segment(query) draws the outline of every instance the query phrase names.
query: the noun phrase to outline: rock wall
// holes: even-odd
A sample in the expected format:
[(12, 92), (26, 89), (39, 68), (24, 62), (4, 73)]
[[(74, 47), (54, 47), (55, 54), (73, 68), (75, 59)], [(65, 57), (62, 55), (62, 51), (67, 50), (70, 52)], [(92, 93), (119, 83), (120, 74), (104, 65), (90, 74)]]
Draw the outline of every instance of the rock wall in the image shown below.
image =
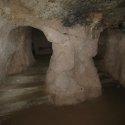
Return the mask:
[(27, 66), (31, 65), (34, 61), (32, 54), (31, 47), (31, 35), (30, 28), (22, 27), (18, 27), (14, 29), (12, 25), (7, 26), (7, 28), (5, 24), (5, 28), (1, 29), (0, 39), (0, 43), (1, 49), (0, 47), (1, 53), (0, 59), (1, 69), (0, 71), (1, 75), (1, 81), (4, 77), (5, 76), (11, 74), (18, 73), (25, 69)]
[(119, 81), (124, 87), (125, 85), (125, 32), (121, 31), (119, 30), (121, 29), (107, 29), (104, 33), (103, 32), (100, 40), (102, 41), (99, 42), (101, 46), (100, 45), (100, 49), (102, 49), (102, 51), (99, 51), (100, 55), (102, 55), (103, 62), (104, 70), (110, 74), (114, 79)]
[(24, 70), (29, 66), (33, 64), (34, 60), (34, 58), (32, 52), (32, 39), (31, 34), (32, 36), (31, 28), (29, 27), (19, 27), (15, 29), (14, 29), (10, 32), (8, 40), (13, 44), (13, 46), (15, 49), (13, 53), (10, 58), (9, 63), (7, 67), (7, 74), (11, 74), (18, 73)]
[(14, 44), (10, 42), (9, 43), (8, 36), (12, 28), (12, 25), (8, 25), (7, 21), (1, 17), (0, 26), (0, 80), (3, 80), (5, 77), (7, 73), (7, 65), (9, 64), (10, 60), (10, 58), (14, 52), (15, 48), (16, 47), (12, 45)]

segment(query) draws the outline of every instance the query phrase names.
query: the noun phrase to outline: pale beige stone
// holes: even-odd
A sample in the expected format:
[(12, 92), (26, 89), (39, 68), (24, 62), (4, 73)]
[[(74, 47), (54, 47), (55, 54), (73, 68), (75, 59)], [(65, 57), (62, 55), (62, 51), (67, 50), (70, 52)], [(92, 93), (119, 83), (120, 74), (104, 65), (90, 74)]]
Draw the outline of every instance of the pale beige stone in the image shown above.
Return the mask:
[[(65, 104), (75, 104), (79, 102), (81, 102), (87, 99), (99, 96), (101, 93), (101, 88), (100, 81), (98, 77), (97, 71), (94, 65), (92, 58), (96, 55), (97, 47), (98, 40), (99, 35), (97, 35), (98, 37), (94, 38), (93, 39), (91, 30), (85, 28), (78, 25), (66, 31), (66, 29), (62, 28), (58, 28), (58, 24), (56, 24), (56, 32), (53, 32), (53, 36), (48, 28), (48, 38), (53, 40), (54, 41), (59, 40), (59, 41), (53, 44), (53, 51), (54, 51), (50, 64), (47, 77), (47, 91), (50, 95), (50, 100), (53, 103), (60, 105)], [(69, 41), (65, 41), (63, 42), (64, 39), (62, 38), (64, 31), (65, 33), (65, 37), (69, 38)], [(49, 27), (50, 29), (53, 27)], [(60, 33), (55, 33), (58, 32)], [(98, 34), (100, 33), (99, 31)]]

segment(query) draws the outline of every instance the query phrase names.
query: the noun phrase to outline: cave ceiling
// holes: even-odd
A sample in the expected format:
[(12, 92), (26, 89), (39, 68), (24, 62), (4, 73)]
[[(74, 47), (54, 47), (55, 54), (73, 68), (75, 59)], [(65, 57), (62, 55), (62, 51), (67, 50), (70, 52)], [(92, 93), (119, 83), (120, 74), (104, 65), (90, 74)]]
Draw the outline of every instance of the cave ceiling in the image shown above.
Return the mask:
[[(1, 0), (0, 3), (0, 12), (2, 9), (3, 13), (5, 10), (3, 9), (7, 8), (11, 8), (12, 10), (12, 7), (17, 6), (17, 10), (21, 8), (21, 7), (26, 9), (30, 11), (30, 13), (32, 13), (40, 17), (52, 19), (50, 18), (59, 18), (62, 20), (62, 24), (67, 27), (73, 26), (73, 25), (77, 24), (81, 24), (81, 25), (85, 24), (89, 25), (92, 21), (91, 16), (92, 14), (97, 13), (102, 15), (102, 20), (101, 18), (100, 24), (104, 25), (105, 26), (116, 26), (125, 21), (125, 0)], [(23, 12), (22, 10), (19, 11)]]

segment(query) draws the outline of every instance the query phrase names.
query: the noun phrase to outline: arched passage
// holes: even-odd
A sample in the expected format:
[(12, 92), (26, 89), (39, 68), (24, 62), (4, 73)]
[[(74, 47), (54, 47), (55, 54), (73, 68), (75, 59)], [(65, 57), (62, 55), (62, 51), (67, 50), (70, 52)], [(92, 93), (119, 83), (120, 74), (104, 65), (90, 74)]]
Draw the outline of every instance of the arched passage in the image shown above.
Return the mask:
[(125, 71), (124, 64), (125, 47), (124, 49), (125, 34), (124, 31), (119, 28), (121, 27), (116, 27), (118, 28), (109, 28), (104, 30), (100, 35), (99, 41), (98, 44), (98, 53), (95, 58), (94, 57), (96, 67), (97, 67), (100, 78), (102, 84), (102, 88), (106, 89), (109, 88), (119, 88), (123, 86), (124, 86), (124, 69)]
[[(0, 86), (0, 91), (1, 95), (0, 96), (0, 115), (5, 114), (12, 111), (18, 110), (19, 108), (26, 107), (35, 103), (35, 104), (39, 103), (40, 104), (46, 101), (48, 97), (44, 94), (44, 90), (46, 75), (47, 70), (48, 70), (50, 58), (52, 54), (52, 46), (47, 39), (43, 32), (39, 30), (32, 27), (26, 26), (21, 26), (11, 30), (9, 33), (7, 40), (5, 40), (6, 44), (6, 52), (5, 50), (6, 59), (3, 64), (5, 65), (6, 69), (6, 79), (5, 77), (3, 86)], [(11, 103), (13, 105), (8, 105)]]
[(42, 62), (47, 64), (48, 66), (50, 58), (52, 54), (52, 45), (47, 39), (43, 32), (40, 30), (32, 27), (26, 26), (21, 26), (23, 27), (18, 27), (12, 30), (9, 35), (9, 41), (13, 46), (13, 51), (11, 56), (10, 57), (9, 62), (7, 68), (8, 75), (9, 74), (13, 74), (18, 73), (26, 69), (27, 69), (27, 67), (32, 65), (37, 61), (38, 63), (42, 63)]

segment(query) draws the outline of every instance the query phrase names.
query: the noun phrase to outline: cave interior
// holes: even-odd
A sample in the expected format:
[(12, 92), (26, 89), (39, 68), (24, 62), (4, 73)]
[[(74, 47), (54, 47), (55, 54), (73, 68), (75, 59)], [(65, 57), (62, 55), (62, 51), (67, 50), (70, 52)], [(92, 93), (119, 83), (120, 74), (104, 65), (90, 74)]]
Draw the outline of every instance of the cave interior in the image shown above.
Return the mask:
[(48, 125), (54, 125), (58, 124), (63, 125), (93, 125), (104, 125), (108, 124), (115, 125), (124, 125), (125, 121), (124, 117), (125, 113), (125, 0), (77, 0), (31, 0), (1, 0), (0, 3), (0, 125), (23, 125), (27, 124), (34, 125), (34, 124), (39, 125), (43, 124)]

